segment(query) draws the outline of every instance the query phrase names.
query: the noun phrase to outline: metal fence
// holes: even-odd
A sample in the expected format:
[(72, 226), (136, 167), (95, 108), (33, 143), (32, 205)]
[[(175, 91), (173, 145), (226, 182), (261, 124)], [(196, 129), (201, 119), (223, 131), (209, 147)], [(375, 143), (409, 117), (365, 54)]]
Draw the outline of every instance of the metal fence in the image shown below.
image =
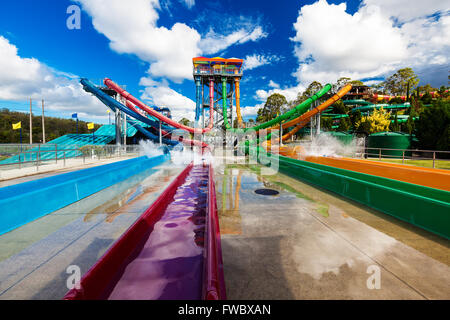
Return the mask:
[(378, 160), (399, 160), (394, 162), (399, 162), (397, 163), (407, 164), (411, 160), (426, 160), (430, 161), (430, 167), (435, 168), (438, 161), (446, 162), (450, 165), (450, 151), (429, 150), (411, 149), (401, 149), (379, 148), (373, 148), (365, 147), (363, 152), (355, 155), (355, 157), (361, 157), (369, 159)]
[(42, 165), (62, 162), (63, 166), (66, 167), (66, 160), (71, 159), (78, 159), (85, 163), (92, 160), (97, 161), (118, 157), (129, 157), (141, 155), (141, 149), (139, 145), (85, 145), (81, 146), (75, 145), (66, 145), (62, 146), (47, 144), (35, 144), (31, 145), (19, 144), (0, 144), (0, 169), (1, 171), (31, 167), (36, 167), (37, 172)]

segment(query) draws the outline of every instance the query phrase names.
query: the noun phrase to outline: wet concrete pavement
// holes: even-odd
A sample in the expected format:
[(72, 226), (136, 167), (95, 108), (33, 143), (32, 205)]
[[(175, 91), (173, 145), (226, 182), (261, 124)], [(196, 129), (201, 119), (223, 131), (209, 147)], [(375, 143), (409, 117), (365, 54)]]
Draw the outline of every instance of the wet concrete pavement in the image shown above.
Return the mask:
[[(450, 299), (450, 250), (448, 241), (366, 208), (281, 174), (273, 176), (260, 176), (260, 166), (220, 165), (215, 170), (225, 275), (228, 299)], [(380, 270), (380, 289), (369, 289), (367, 283), (372, 284), (373, 270)], [(254, 191), (261, 188), (270, 188), (280, 192), (275, 196), (258, 195)]]

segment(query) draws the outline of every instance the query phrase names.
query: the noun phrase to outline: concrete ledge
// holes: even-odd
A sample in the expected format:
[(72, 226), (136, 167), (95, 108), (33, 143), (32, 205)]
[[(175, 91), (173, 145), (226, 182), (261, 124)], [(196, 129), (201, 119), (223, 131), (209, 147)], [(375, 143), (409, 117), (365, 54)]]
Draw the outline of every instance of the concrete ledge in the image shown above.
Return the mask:
[(122, 181), (147, 169), (158, 165), (169, 159), (169, 155), (163, 155), (152, 158), (141, 157), (67, 173), (23, 183), (5, 187), (0, 189), (0, 235), (21, 226), (38, 218), (48, 214), (95, 193), (103, 189)]

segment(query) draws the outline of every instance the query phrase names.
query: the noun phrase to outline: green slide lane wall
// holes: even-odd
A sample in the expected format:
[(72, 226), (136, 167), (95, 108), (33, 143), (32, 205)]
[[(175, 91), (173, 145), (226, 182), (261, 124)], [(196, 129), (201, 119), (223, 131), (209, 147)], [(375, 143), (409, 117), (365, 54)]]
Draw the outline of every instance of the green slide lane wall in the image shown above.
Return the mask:
[(268, 158), (275, 156), (279, 157), (279, 170), (285, 174), (331, 191), (380, 211), (446, 238), (450, 240), (450, 192), (371, 175), (356, 172), (313, 163), (261, 152), (257, 159), (263, 164), (269, 163)]

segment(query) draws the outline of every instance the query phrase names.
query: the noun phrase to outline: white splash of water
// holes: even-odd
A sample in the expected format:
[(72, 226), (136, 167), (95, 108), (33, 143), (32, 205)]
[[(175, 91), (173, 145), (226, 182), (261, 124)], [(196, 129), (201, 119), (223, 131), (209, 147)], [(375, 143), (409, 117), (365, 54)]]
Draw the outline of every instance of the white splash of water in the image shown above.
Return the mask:
[(163, 148), (149, 140), (142, 140), (139, 142), (140, 150), (140, 156), (145, 155), (149, 158), (159, 156), (164, 154)]
[(351, 142), (346, 144), (339, 140), (335, 137), (325, 133), (322, 133), (314, 137), (312, 141), (304, 142), (300, 144), (304, 149), (306, 155), (311, 156), (338, 157), (357, 157), (363, 152), (364, 148), (364, 139), (360, 139), (354, 137)]
[(185, 166), (193, 162), (195, 165), (200, 164), (208, 164), (213, 162), (213, 158), (212, 153), (208, 152), (204, 154), (201, 154), (199, 148), (197, 147), (193, 150), (189, 147), (184, 146), (180, 144), (173, 148), (170, 152), (172, 163), (176, 166)]

